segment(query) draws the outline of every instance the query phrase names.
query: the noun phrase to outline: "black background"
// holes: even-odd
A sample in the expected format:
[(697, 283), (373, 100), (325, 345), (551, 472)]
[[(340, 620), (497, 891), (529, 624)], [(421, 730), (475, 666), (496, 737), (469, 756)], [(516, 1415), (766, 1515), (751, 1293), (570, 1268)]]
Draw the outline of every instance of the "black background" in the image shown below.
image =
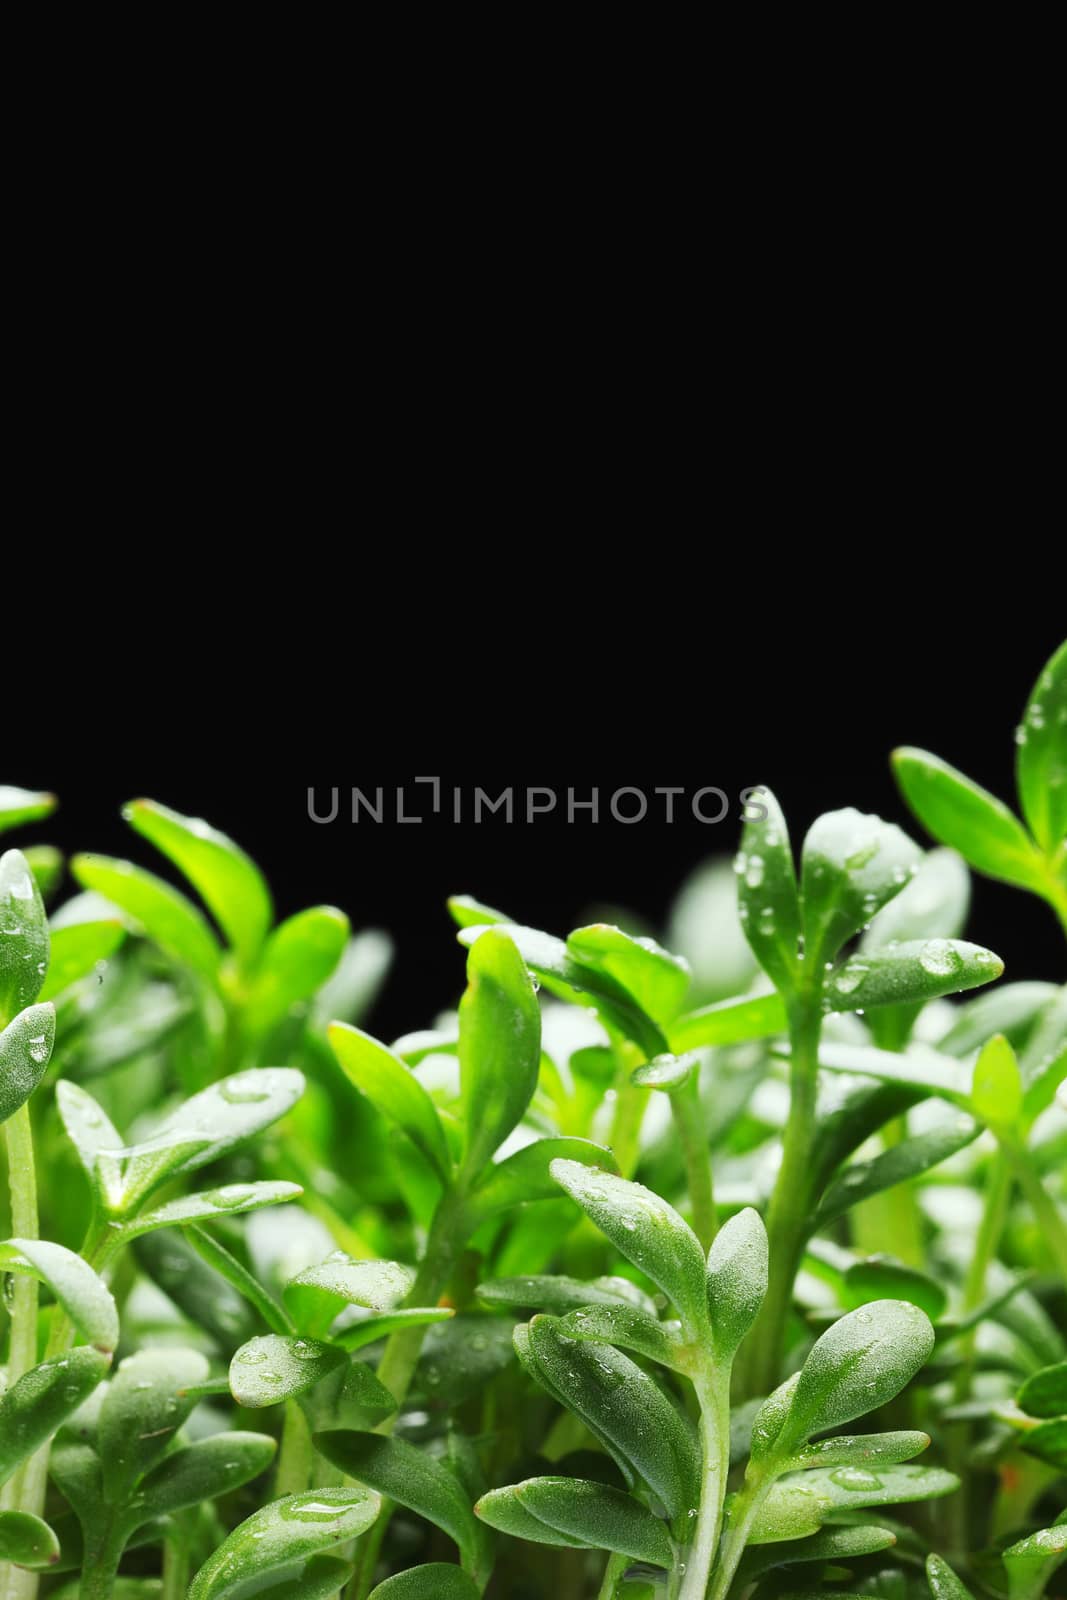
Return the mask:
[[(358, 927), (385, 927), (397, 942), (396, 961), (371, 1025), (385, 1037), (427, 1024), (463, 987), (463, 956), (443, 904), (448, 893), (469, 892), (526, 922), (562, 933), (604, 905), (627, 906), (657, 927), (688, 871), (707, 855), (736, 849), (741, 788), (768, 783), (783, 803), (795, 844), (819, 811), (848, 804), (883, 814), (925, 839), (897, 793), (888, 765), (889, 750), (904, 742), (931, 749), (1013, 804), (1014, 730), (1036, 676), (1064, 633), (1061, 619), (1024, 635), (978, 626), (974, 607), (961, 602), (953, 626), (942, 616), (926, 627), (922, 607), (862, 641), (842, 639), (833, 627), (761, 649), (759, 631), (700, 647), (676, 668), (669, 639), (572, 655), (560, 640), (550, 666), (525, 675), (506, 651), (438, 665), (435, 685), (421, 668), (391, 689), (351, 666), (313, 689), (283, 673), (263, 682), (255, 701), (226, 684), (160, 705), (123, 736), (114, 700), (82, 723), (84, 737), (28, 742), (22, 760), (6, 761), (2, 780), (57, 791), (62, 803), (54, 818), (16, 837), (131, 857), (171, 877), (165, 863), (118, 816), (123, 800), (146, 794), (223, 828), (252, 854), (270, 878), (280, 915), (320, 901), (340, 905)], [(976, 879), (968, 935), (1004, 957), (1009, 978), (1064, 979), (1062, 937), (1050, 909), (1018, 890)], [(429, 790), (412, 782), (421, 775), (440, 775), (446, 797), (458, 785), (468, 816), (476, 784), (494, 796), (509, 783), (516, 789), (516, 821), (487, 815), (479, 826), (431, 816)], [(683, 795), (672, 827), (653, 788), (718, 786), (732, 797), (731, 817), (714, 827), (693, 821)], [(650, 792), (649, 815), (633, 826), (611, 820), (608, 797), (624, 785)], [(351, 786), (386, 789), (386, 823), (345, 820)], [(561, 796), (556, 813), (522, 822), (525, 785), (553, 786)], [(341, 817), (329, 826), (309, 821), (306, 795), (313, 784), (322, 807), (333, 784), (341, 788)], [(600, 788), (601, 822), (563, 819), (567, 786), (581, 798)], [(427, 817), (417, 826), (392, 821), (395, 786), (406, 785), (407, 809)]]

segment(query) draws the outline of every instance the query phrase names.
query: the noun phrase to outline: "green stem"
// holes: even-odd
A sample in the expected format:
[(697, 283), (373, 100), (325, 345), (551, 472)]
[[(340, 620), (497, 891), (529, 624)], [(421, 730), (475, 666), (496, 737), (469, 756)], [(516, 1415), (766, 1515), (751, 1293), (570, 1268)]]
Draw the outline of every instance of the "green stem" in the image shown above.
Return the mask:
[(816, 1000), (797, 1002), (790, 1016), (791, 1061), (789, 1114), (783, 1144), (783, 1155), (768, 1214), (768, 1232), (770, 1257), (768, 1290), (757, 1322), (746, 1342), (742, 1357), (745, 1395), (766, 1395), (778, 1382), (795, 1280), (810, 1229), (812, 1177), (811, 1162), (816, 1129), (815, 1116), (821, 1013)]
[(609, 1558), (606, 1566), (602, 1583), (598, 1593), (598, 1600), (614, 1600), (618, 1584), (630, 1563), (628, 1557), (614, 1553)]
[[(4, 1125), (8, 1162), (12, 1237), (36, 1240), (39, 1230), (33, 1136), (28, 1104), (22, 1105)], [(17, 1274), (11, 1280), (13, 1295), (7, 1372), (9, 1386), (37, 1364), (38, 1283), (34, 1276)], [(39, 1515), (43, 1505), (43, 1484), (38, 1506), (31, 1471), (33, 1461), (24, 1463), (4, 1488), (0, 1502), (5, 1509), (23, 1510)], [(0, 1570), (0, 1600), (32, 1600), (37, 1591), (37, 1575), (4, 1563)]]
[(83, 1566), (79, 1594), (80, 1600), (111, 1600), (123, 1547), (123, 1540), (115, 1536), (114, 1529), (108, 1524), (87, 1550)]
[(708, 1135), (700, 1094), (698, 1073), (694, 1070), (685, 1084), (670, 1096), (672, 1112), (684, 1159), (694, 1229), (706, 1252), (714, 1239), (718, 1227)]
[(165, 1539), (161, 1595), (159, 1600), (185, 1600), (188, 1588), (189, 1564), (189, 1546), (184, 1534), (178, 1537)]
[(609, 1142), (622, 1176), (632, 1177), (640, 1153), (640, 1134), (651, 1091), (633, 1084), (629, 1079), (634, 1067), (641, 1065), (644, 1058), (641, 1052), (626, 1040), (616, 1045), (615, 1052), (618, 1068), (614, 1085), (616, 1097)]
[(701, 1423), (700, 1428), (703, 1457), (701, 1497), (693, 1537), (686, 1547), (684, 1563), (679, 1565), (680, 1585), (677, 1590), (678, 1600), (704, 1600), (720, 1541), (730, 1453), (729, 1370), (708, 1375), (697, 1390), (701, 1406)]
[(1056, 1262), (1060, 1274), (1067, 1285), (1067, 1225), (1058, 1205), (1046, 1188), (1040, 1176), (1029, 1162), (1025, 1149), (1008, 1145), (1007, 1151), (1015, 1174), (1037, 1218), (1046, 1246)]
[(275, 1494), (277, 1498), (302, 1492), (308, 1487), (314, 1455), (310, 1429), (304, 1413), (297, 1400), (288, 1399), (285, 1406), (285, 1417), (275, 1479)]

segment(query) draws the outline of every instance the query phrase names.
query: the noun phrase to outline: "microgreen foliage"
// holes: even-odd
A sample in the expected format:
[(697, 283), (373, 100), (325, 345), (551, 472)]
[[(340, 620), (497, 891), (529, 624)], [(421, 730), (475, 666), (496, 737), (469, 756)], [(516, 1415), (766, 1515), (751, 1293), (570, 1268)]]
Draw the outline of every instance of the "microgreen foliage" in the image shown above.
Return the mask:
[[(1018, 816), (936, 757), (905, 749), (892, 758), (903, 796), (938, 847), (927, 852), (899, 824), (845, 806), (791, 836), (788, 795), (750, 789), (736, 859), (706, 864), (681, 891), (662, 939), (606, 920), (549, 933), (457, 895), (456, 1011), (430, 1018), (414, 1007), (405, 1036), (380, 1040), (366, 1014), (389, 961), (388, 938), (323, 905), (278, 920), (265, 874), (225, 833), (149, 799), (130, 803), (131, 860), (80, 854), (67, 864), (45, 844), (0, 854), (0, 1169), (8, 1198), (0, 1225), (0, 1600), (556, 1600), (925, 1600), (1057, 1600), (1067, 1552), (1067, 987), (1002, 972), (994, 927), (967, 938), (971, 867), (1038, 894), (1067, 922), (1067, 645), (1038, 679), (1017, 734)], [(53, 795), (0, 786), (0, 831), (49, 824)]]

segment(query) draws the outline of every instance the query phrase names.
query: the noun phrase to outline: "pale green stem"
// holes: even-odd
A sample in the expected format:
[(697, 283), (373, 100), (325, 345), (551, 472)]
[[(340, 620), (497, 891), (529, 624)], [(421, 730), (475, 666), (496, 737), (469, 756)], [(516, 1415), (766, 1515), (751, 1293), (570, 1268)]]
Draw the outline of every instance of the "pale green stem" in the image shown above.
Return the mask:
[(694, 1229), (706, 1253), (714, 1239), (718, 1226), (708, 1134), (700, 1095), (698, 1073), (694, 1070), (685, 1084), (670, 1096), (672, 1113), (684, 1160)]
[[(38, 1212), (32, 1128), (28, 1104), (21, 1107), (4, 1124), (8, 1161), (12, 1237), (34, 1240), (38, 1237)], [(12, 1292), (8, 1371), (8, 1383), (13, 1383), (37, 1364), (38, 1283), (35, 1277), (19, 1274), (11, 1276)], [(0, 1503), (5, 1509), (17, 1509), (40, 1514), (29, 1473), (33, 1462), (27, 1462), (15, 1473), (2, 1492)], [(4, 1563), (0, 1567), (0, 1600), (32, 1600), (37, 1591), (37, 1575)]]
[(701, 1406), (702, 1481), (700, 1502), (693, 1537), (685, 1549), (684, 1566), (679, 1566), (680, 1584), (677, 1590), (678, 1600), (704, 1600), (720, 1541), (730, 1453), (729, 1370), (711, 1374), (698, 1384), (698, 1396)]
[(314, 1455), (310, 1429), (304, 1412), (296, 1399), (288, 1399), (285, 1405), (285, 1417), (275, 1479), (275, 1494), (277, 1498), (302, 1492), (308, 1487)]
[(707, 1591), (707, 1600), (725, 1600), (746, 1547), (755, 1519), (775, 1479), (769, 1478), (747, 1482), (737, 1497), (732, 1520), (724, 1534), (719, 1562), (714, 1573), (714, 1578)]
[(161, 1595), (159, 1600), (186, 1600), (188, 1589), (189, 1563), (189, 1547), (184, 1533), (178, 1537), (165, 1539)]
[(598, 1593), (598, 1600), (615, 1600), (618, 1583), (627, 1569), (630, 1562), (628, 1557), (614, 1553), (609, 1558), (606, 1566), (602, 1583)]
[(1008, 1153), (1015, 1174), (1037, 1218), (1045, 1244), (1055, 1261), (1065, 1284), (1067, 1284), (1067, 1225), (1057, 1203), (1045, 1187), (1041, 1177), (1030, 1163), (1025, 1149), (1009, 1146)]
[(769, 1287), (756, 1325), (747, 1339), (739, 1366), (743, 1369), (745, 1397), (770, 1393), (778, 1381), (795, 1280), (811, 1226), (812, 1154), (816, 1131), (815, 1113), (821, 1014), (816, 1001), (799, 1004), (790, 1022), (791, 1054), (790, 1103), (782, 1160), (768, 1214), (769, 1261)]

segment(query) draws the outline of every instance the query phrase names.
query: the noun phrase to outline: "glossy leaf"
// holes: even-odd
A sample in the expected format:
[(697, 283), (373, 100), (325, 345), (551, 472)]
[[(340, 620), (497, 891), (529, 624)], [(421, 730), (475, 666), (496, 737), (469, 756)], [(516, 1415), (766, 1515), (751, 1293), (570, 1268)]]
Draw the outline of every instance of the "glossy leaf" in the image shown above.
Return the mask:
[(465, 1169), (470, 1174), (478, 1173), (521, 1119), (536, 1088), (540, 1061), (540, 1010), (527, 968), (514, 942), (505, 933), (489, 927), (470, 949), (467, 966), (468, 986), (459, 1008), (459, 1055), (466, 1134)]
[(216, 1189), (183, 1196), (137, 1218), (124, 1226), (124, 1237), (133, 1238), (157, 1229), (178, 1226), (184, 1227), (223, 1216), (241, 1214), (255, 1209), (293, 1201), (303, 1193), (301, 1187), (286, 1181), (228, 1184)]
[(114, 1299), (103, 1281), (82, 1258), (64, 1247), (49, 1241), (14, 1238), (0, 1244), (0, 1272), (26, 1273), (37, 1278), (47, 1286), (70, 1317), (80, 1335), (104, 1354), (110, 1354), (117, 1346), (119, 1335), (119, 1319)]
[(1067, 1416), (1041, 1422), (1022, 1436), (1021, 1445), (1026, 1453), (1046, 1463), (1060, 1472), (1067, 1472)]
[(190, 1349), (143, 1349), (121, 1362), (104, 1396), (97, 1423), (96, 1450), (106, 1467), (103, 1477), (103, 1497), (113, 1505), (124, 1505), (139, 1479), (156, 1465), (172, 1444), (175, 1435), (197, 1402), (184, 1391), (208, 1377), (208, 1364), (203, 1355)]
[(635, 1307), (650, 1316), (655, 1316), (653, 1304), (636, 1286), (621, 1278), (600, 1279), (587, 1282), (564, 1275), (549, 1275), (545, 1274), (498, 1279), (478, 1286), (477, 1294), (488, 1305), (562, 1313), (592, 1305)]
[(29, 845), (23, 852), (43, 898), (47, 902), (52, 898), (58, 888), (64, 873), (64, 858), (61, 852), (49, 845)]
[(655, 1492), (673, 1519), (698, 1502), (699, 1455), (686, 1423), (649, 1376), (625, 1355), (608, 1345), (591, 1345), (566, 1338), (552, 1318), (538, 1315), (530, 1324), (529, 1337), (534, 1358), (566, 1405), (588, 1421), (624, 1456)]
[(109, 1356), (89, 1346), (81, 1346), (65, 1354), (40, 1363), (12, 1384), (0, 1397), (0, 1483), (5, 1482), (17, 1465), (54, 1434), (60, 1426), (93, 1392), (106, 1375), (110, 1364)]
[(941, 1283), (922, 1272), (881, 1257), (870, 1257), (853, 1263), (845, 1273), (843, 1280), (843, 1296), (845, 1305), (850, 1309), (859, 1309), (872, 1302), (888, 1299), (906, 1301), (924, 1311), (931, 1320), (936, 1322), (944, 1313), (947, 1305), (947, 1293)]
[(276, 1454), (276, 1441), (268, 1435), (246, 1432), (227, 1432), (211, 1435), (169, 1455), (141, 1481), (136, 1508), (137, 1522), (148, 1521), (200, 1503), (216, 1499), (249, 1482), (267, 1469)]
[(872, 920), (873, 916), (901, 890), (918, 866), (922, 855), (918, 848), (898, 827), (879, 818), (848, 808), (822, 815), (807, 833), (803, 848), (802, 887), (807, 960), (830, 960), (847, 940)]
[(1067, 838), (1067, 644), (1066, 640), (1053, 655), (1034, 687), (1016, 735), (1016, 771), (1018, 791), (1023, 813), (1034, 837), (1048, 855), (1053, 856)]
[(679, 1345), (665, 1326), (647, 1313), (632, 1305), (585, 1305), (569, 1312), (560, 1322), (559, 1331), (565, 1337), (609, 1343), (623, 1349), (631, 1350), (669, 1367), (679, 1367)]
[(325, 1600), (343, 1585), (350, 1568), (337, 1561), (320, 1562), (324, 1553), (358, 1537), (374, 1523), (380, 1510), (380, 1496), (360, 1487), (314, 1489), (274, 1501), (242, 1522), (199, 1570), (189, 1591), (188, 1600), (237, 1600), (262, 1591), (270, 1594), (270, 1600)]
[(826, 1562), (843, 1563), (890, 1548), (896, 1543), (896, 1536), (888, 1530), (877, 1526), (862, 1524), (854, 1527), (828, 1528), (807, 1538), (768, 1543), (755, 1546), (743, 1559), (738, 1572), (738, 1584), (749, 1584), (764, 1571), (799, 1563)]
[(89, 975), (112, 956), (126, 935), (121, 919), (87, 921), (52, 928), (50, 934), (50, 956), (48, 970), (40, 995), (41, 1000), (51, 1000)]
[(1041, 1418), (1053, 1418), (1067, 1415), (1067, 1362), (1062, 1362), (1044, 1368), (1030, 1376), (1019, 1391), (1016, 1398), (1020, 1409), (1031, 1416)]
[(757, 960), (779, 990), (790, 992), (795, 986), (799, 961), (801, 921), (795, 869), (787, 824), (777, 801), (769, 790), (762, 789), (759, 803), (766, 815), (760, 820), (746, 820), (739, 854), (734, 863), (738, 881), (738, 907), (743, 929)]
[(823, 996), (827, 1009), (837, 1011), (861, 1010), (876, 1006), (921, 1004), (941, 995), (960, 992), (990, 982), (1000, 976), (1004, 968), (1000, 958), (984, 948), (958, 940), (929, 939), (871, 951), (860, 951), (827, 976)]
[(670, 1026), (668, 1034), (672, 1051), (681, 1052), (707, 1046), (724, 1047), (756, 1039), (772, 1037), (787, 1030), (787, 1017), (784, 1004), (779, 994), (772, 993), (739, 1000), (722, 1001), (688, 1013), (676, 1019)]
[(865, 951), (879, 950), (896, 943), (957, 938), (965, 925), (970, 901), (970, 875), (961, 857), (955, 851), (941, 848), (924, 855), (915, 873), (902, 889), (874, 918), (861, 940), (861, 949)]
[(284, 1019), (294, 1007), (310, 999), (332, 974), (340, 961), (349, 937), (349, 921), (343, 912), (332, 906), (320, 906), (301, 911), (275, 927), (264, 945), (244, 1008), (247, 1023), (255, 1033), (264, 1034)]
[(384, 1045), (349, 1024), (335, 1022), (327, 1029), (330, 1043), (344, 1071), (357, 1088), (383, 1116), (396, 1123), (428, 1160), (442, 1180), (447, 1182), (451, 1174), (452, 1164), (443, 1127), (432, 1099), (422, 1084), (403, 1061)]
[(856, 1466), (877, 1472), (878, 1464), (894, 1465), (908, 1461), (928, 1448), (931, 1442), (928, 1434), (913, 1429), (885, 1433), (831, 1437), (806, 1444), (785, 1463), (784, 1471), (800, 1470), (809, 1467), (823, 1467)]
[(918, 1091), (917, 1098), (935, 1095), (969, 1112), (971, 1108), (970, 1094), (971, 1073), (963, 1064), (924, 1045), (914, 1045), (904, 1055), (867, 1046), (824, 1041), (819, 1048), (819, 1065), (831, 1071), (869, 1076)]
[(620, 1251), (663, 1291), (694, 1330), (707, 1327), (706, 1270), (704, 1252), (695, 1234), (673, 1208), (647, 1187), (571, 1161), (554, 1161), (551, 1174)]
[(47, 792), (32, 791), (8, 785), (0, 785), (0, 832), (39, 820), (51, 814), (58, 803), (55, 795)]
[(663, 1522), (630, 1495), (600, 1483), (565, 1477), (532, 1478), (515, 1486), (517, 1497), (526, 1510), (540, 1522), (557, 1532), (561, 1532), (591, 1548), (614, 1551), (660, 1567), (671, 1567), (673, 1560), (672, 1546)]
[(479, 1221), (515, 1205), (558, 1197), (559, 1187), (551, 1171), (553, 1160), (564, 1159), (581, 1163), (612, 1173), (618, 1173), (617, 1163), (611, 1151), (588, 1140), (576, 1138), (546, 1138), (537, 1140), (504, 1159), (487, 1167), (470, 1200), (470, 1214)]
[(1049, 1581), (1067, 1558), (1067, 1511), (1053, 1527), (1041, 1530), (1014, 1544), (1003, 1552), (1003, 1560), (1008, 1577), (1010, 1600), (1035, 1600), (1044, 1593)]
[(960, 1483), (954, 1474), (939, 1468), (910, 1465), (879, 1465), (874, 1471), (853, 1466), (809, 1471), (784, 1477), (772, 1487), (755, 1521), (750, 1542), (757, 1544), (788, 1537), (803, 1537), (805, 1531), (813, 1531), (833, 1513), (939, 1498), (955, 1492)]
[(511, 1326), (503, 1320), (476, 1314), (462, 1314), (431, 1329), (426, 1337), (414, 1380), (414, 1390), (425, 1403), (453, 1408), (482, 1393), (493, 1378), (513, 1364), (515, 1359)]
[(1059, 1086), (1067, 1077), (1067, 985), (1052, 993), (1036, 1018), (1034, 1027), (1020, 1055), (1020, 1071), (1024, 1087), (1023, 1109), (1025, 1121), (1029, 1125), (1052, 1104)]
[(59, 1558), (60, 1548), (55, 1534), (49, 1525), (35, 1515), (15, 1510), (0, 1510), (0, 1562), (11, 1562), (14, 1566), (31, 1570), (43, 1570), (55, 1565)]
[(567, 938), (567, 951), (584, 965), (598, 969), (618, 980), (647, 1015), (660, 1024), (669, 1022), (681, 1009), (690, 985), (690, 975), (687, 962), (667, 951), (650, 939), (634, 936), (604, 922), (574, 930)]
[(0, 1033), (0, 1125), (27, 1102), (43, 1076), (50, 1060), (55, 1036), (55, 1013), (52, 1004), (34, 1004), (24, 1009)]
[(315, 1434), (314, 1443), (321, 1454), (351, 1477), (369, 1485), (440, 1527), (458, 1546), (465, 1567), (476, 1576), (487, 1573), (485, 1536), (477, 1525), (469, 1501), (457, 1477), (449, 1468), (404, 1440), (369, 1433), (341, 1430)]
[(896, 1396), (929, 1359), (935, 1338), (928, 1317), (911, 1303), (894, 1300), (880, 1300), (844, 1316), (818, 1339), (804, 1363), (778, 1445), (791, 1448), (816, 1432), (824, 1432), (878, 1408)]
[(117, 1151), (123, 1149), (122, 1137), (114, 1127), (99, 1104), (89, 1092), (69, 1079), (60, 1079), (56, 1086), (56, 1103), (65, 1129), (90, 1180), (95, 1182), (97, 1156), (104, 1151)]
[(929, 1587), (934, 1600), (973, 1600), (972, 1592), (964, 1586), (955, 1573), (941, 1557), (935, 1554), (927, 1556), (926, 1571)]
[(431, 1563), (410, 1569), (387, 1579), (372, 1590), (368, 1600), (478, 1600), (480, 1591), (471, 1578), (458, 1566), (446, 1563)]
[(293, 1338), (272, 1334), (251, 1339), (234, 1354), (229, 1370), (230, 1388), (237, 1403), (249, 1409), (263, 1408), (304, 1393), (348, 1361), (346, 1353), (324, 1342), (307, 1338)]
[(129, 862), (99, 855), (76, 855), (71, 862), (71, 871), (84, 888), (95, 891), (123, 912), (137, 931), (141, 932), (176, 962), (186, 965), (211, 982), (215, 981), (222, 953), (221, 948), (205, 917), (186, 897), (163, 880)]
[(49, 930), (41, 894), (24, 855), (19, 850), (9, 850), (0, 855), (0, 1024), (6, 1025), (20, 1012), (35, 1001), (43, 985), (49, 954)]
[(768, 1243), (766, 1229), (757, 1211), (746, 1208), (727, 1221), (718, 1232), (709, 1252), (707, 1271), (707, 1292), (715, 1354), (720, 1363), (728, 1363), (751, 1328), (766, 1294), (768, 1279)]
[(450, 1320), (456, 1315), (452, 1307), (432, 1307), (404, 1308), (384, 1313), (372, 1313), (338, 1326), (331, 1335), (333, 1342), (349, 1352), (354, 1352), (395, 1332), (410, 1328), (433, 1325)]
[(491, 1491), (481, 1497), (474, 1507), (475, 1513), (485, 1524), (511, 1537), (551, 1546), (574, 1549), (588, 1549), (585, 1541), (566, 1534), (541, 1521), (528, 1510), (519, 1497), (519, 1485), (513, 1485)]
[(1020, 822), (1004, 804), (941, 759), (921, 750), (905, 747), (893, 752), (893, 767), (899, 785), (909, 806), (929, 833), (941, 843), (958, 851), (971, 865), (988, 876), (1031, 889), (1040, 888), (1043, 872), (1041, 860)]
[(1023, 1090), (1017, 1059), (1008, 1041), (1001, 1035), (996, 1035), (984, 1046), (975, 1064), (971, 1092), (972, 1103), (976, 1114), (993, 1129), (1006, 1130), (1014, 1128), (1022, 1112)]
[(122, 808), (125, 820), (166, 855), (195, 887), (238, 955), (246, 962), (255, 956), (272, 924), (273, 911), (269, 890), (257, 866), (233, 841), (200, 818), (187, 818), (152, 800), (139, 799)]
[(973, 1142), (981, 1131), (980, 1126), (971, 1118), (958, 1117), (901, 1141), (868, 1160), (854, 1163), (844, 1170), (823, 1196), (815, 1226), (819, 1229), (843, 1214), (860, 1201), (925, 1173)]
[(415, 1281), (415, 1271), (396, 1262), (356, 1260), (338, 1252), (319, 1265), (308, 1268), (295, 1276), (283, 1291), (286, 1305), (296, 1325), (303, 1331), (315, 1336), (324, 1336), (340, 1312), (350, 1305), (358, 1305), (376, 1312), (392, 1311), (407, 1297)]

